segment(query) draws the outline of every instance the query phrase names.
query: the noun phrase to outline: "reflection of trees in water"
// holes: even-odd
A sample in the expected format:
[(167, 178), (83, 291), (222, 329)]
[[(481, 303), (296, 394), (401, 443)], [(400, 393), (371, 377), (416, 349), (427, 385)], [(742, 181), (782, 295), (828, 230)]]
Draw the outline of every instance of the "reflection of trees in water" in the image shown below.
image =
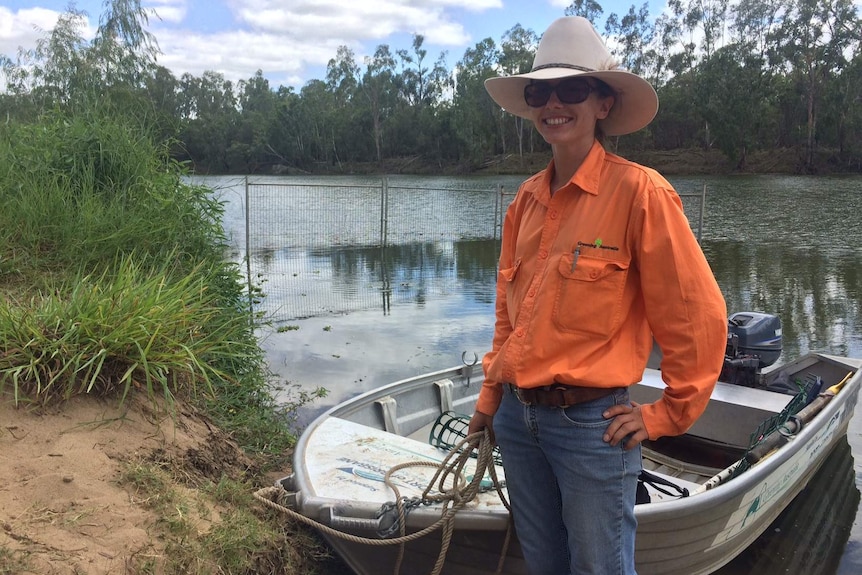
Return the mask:
[(487, 305), (493, 303), (497, 262), (498, 242), (487, 239), (468, 241), (445, 241), (379, 246), (333, 247), (258, 253), (255, 259), (263, 268), (267, 281), (264, 289), (271, 299), (278, 299), (276, 321), (318, 315), (381, 308), (387, 314), (392, 304), (411, 304), (420, 306), (433, 299), (457, 298), (467, 305), (476, 304)]
[(791, 357), (812, 350), (844, 355), (851, 354), (855, 345), (859, 354), (859, 342), (850, 341), (861, 330), (860, 310), (862, 279), (859, 269), (862, 264), (861, 256), (850, 254), (828, 257), (819, 249), (803, 246), (782, 245), (777, 243), (757, 245), (736, 241), (707, 241), (703, 246), (726, 299), (729, 313), (740, 311), (759, 311), (778, 315), (782, 321), (785, 355)]

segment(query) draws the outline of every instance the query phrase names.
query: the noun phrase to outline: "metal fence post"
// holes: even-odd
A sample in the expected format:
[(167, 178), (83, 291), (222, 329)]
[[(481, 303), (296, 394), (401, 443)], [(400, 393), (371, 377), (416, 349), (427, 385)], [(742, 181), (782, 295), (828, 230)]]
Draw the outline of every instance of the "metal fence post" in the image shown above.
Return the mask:
[(385, 248), (388, 242), (388, 178), (384, 176), (381, 181), (381, 197), (380, 230), (380, 245)]
[(504, 186), (501, 184), (495, 199), (494, 224), (494, 240), (497, 240), (502, 234), (498, 235), (498, 230), (501, 230), (502, 224), (502, 211), (504, 190)]
[(245, 193), (245, 202), (244, 206), (245, 218), (245, 251), (248, 297), (249, 301), (250, 321), (253, 325), (254, 321), (254, 309), (253, 284), (251, 271), (250, 220), (250, 205), (249, 200), (250, 196), (249, 187), (249, 178), (246, 174), (244, 183)]

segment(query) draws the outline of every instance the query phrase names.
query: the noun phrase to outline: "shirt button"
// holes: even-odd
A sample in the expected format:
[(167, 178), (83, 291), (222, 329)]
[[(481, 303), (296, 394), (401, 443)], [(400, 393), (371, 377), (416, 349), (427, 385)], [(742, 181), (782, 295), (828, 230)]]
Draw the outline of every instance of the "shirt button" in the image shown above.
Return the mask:
[(593, 279), (595, 279), (598, 277), (599, 273), (597, 270), (592, 270), (590, 273), (590, 277)]
[(516, 337), (518, 337), (520, 338), (524, 336), (524, 330), (522, 329), (518, 329), (515, 333)]
[(536, 293), (536, 291), (534, 290), (530, 290), (528, 293), (528, 297), (533, 298), (531, 297), (535, 297)]
[(508, 371), (504, 371), (503, 375), (505, 379), (511, 379), (513, 375), (513, 372), (510, 370), (506, 370)]
[(543, 260), (547, 258), (548, 254), (549, 253), (545, 250), (540, 250), (540, 252), (538, 254), (539, 259)]
[(557, 219), (558, 215), (558, 212), (555, 210), (551, 210), (549, 214), (550, 219), (555, 220), (553, 219)]

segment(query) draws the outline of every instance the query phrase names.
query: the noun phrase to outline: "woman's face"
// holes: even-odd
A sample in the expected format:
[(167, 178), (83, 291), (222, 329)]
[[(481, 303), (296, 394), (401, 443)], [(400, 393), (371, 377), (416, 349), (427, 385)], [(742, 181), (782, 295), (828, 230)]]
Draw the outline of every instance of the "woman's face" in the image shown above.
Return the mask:
[(531, 119), (539, 132), (547, 142), (553, 146), (591, 146), (594, 139), (597, 121), (606, 118), (614, 102), (613, 96), (600, 96), (595, 81), (584, 77), (574, 77), (555, 80), (534, 82), (525, 89), (525, 99), (531, 107), (532, 112)]

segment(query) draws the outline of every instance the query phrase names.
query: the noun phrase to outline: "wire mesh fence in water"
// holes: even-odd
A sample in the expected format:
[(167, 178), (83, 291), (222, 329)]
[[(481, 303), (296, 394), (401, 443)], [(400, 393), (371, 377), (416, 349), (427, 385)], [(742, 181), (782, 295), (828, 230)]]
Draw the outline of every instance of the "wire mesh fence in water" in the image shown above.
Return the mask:
[[(393, 304), (440, 297), (459, 289), (463, 281), (480, 281), (493, 285), (504, 213), (517, 190), (499, 185), (472, 188), (393, 185), (384, 177), (377, 183), (299, 183), (244, 180), (246, 270), (251, 284), (260, 287), (267, 296), (258, 306), (276, 323), (301, 318), (380, 308), (385, 314)], [(702, 220), (703, 194), (683, 194), (690, 220), (699, 227)]]

